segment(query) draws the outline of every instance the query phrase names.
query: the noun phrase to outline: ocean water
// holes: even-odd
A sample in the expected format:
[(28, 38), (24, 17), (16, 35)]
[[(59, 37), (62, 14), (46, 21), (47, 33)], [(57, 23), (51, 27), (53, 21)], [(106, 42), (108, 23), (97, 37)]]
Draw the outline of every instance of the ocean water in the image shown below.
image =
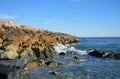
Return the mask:
[[(106, 38), (108, 37), (104, 38), (79, 38), (79, 42), (77, 43), (69, 44), (65, 45), (57, 44), (53, 47), (56, 49), (57, 53), (54, 59), (63, 64), (58, 67), (52, 68), (44, 67), (35, 69), (30, 71), (29, 79), (120, 79), (120, 60), (116, 60), (111, 58), (101, 58), (93, 57), (88, 55), (88, 52), (95, 49), (98, 49), (107, 51), (111, 53), (120, 53), (120, 38), (116, 37), (112, 38), (113, 37)], [(62, 73), (58, 76), (56, 76), (50, 73), (54, 71)], [(68, 54), (65, 56), (61, 56), (57, 55), (61, 52), (65, 52)], [(74, 59), (75, 56), (79, 57), (77, 58), (79, 59)]]

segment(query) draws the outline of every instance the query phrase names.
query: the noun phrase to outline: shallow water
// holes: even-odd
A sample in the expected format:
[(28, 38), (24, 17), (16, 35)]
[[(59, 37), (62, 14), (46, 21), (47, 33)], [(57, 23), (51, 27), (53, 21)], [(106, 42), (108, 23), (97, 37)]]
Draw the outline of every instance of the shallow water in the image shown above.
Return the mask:
[[(67, 56), (60, 56), (56, 54), (55, 58), (53, 58), (59, 62), (64, 63), (58, 67), (54, 68), (48, 68), (46, 67), (40, 68), (30, 71), (29, 79), (120, 79), (120, 60), (116, 60), (109, 58), (102, 58), (92, 57), (87, 54), (88, 51), (95, 49), (99, 49), (109, 51), (113, 53), (115, 52), (119, 53), (120, 51), (120, 38), (79, 38), (80, 42), (79, 42), (75, 44), (67, 45), (63, 46), (58, 44), (56, 47), (55, 47), (58, 52), (58, 53), (62, 51), (67, 52)], [(57, 71), (61, 73), (61, 75), (57, 76), (50, 74), (53, 71)], [(77, 56), (78, 58), (79, 59), (74, 59), (74, 56)]]

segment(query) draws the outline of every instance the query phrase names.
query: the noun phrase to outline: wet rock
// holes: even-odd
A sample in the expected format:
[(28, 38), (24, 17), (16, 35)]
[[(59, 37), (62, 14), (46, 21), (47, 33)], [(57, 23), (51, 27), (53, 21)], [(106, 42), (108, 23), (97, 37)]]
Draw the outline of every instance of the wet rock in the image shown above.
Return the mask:
[(103, 51), (102, 52), (102, 57), (109, 57), (110, 53)]
[(26, 64), (34, 60), (32, 58), (33, 51), (31, 50), (27, 51), (24, 51), (25, 54), (23, 55), (19, 58), (19, 62), (16, 64), (21, 67), (25, 67)]
[(74, 56), (73, 59), (80, 59), (76, 56)]
[(116, 59), (120, 59), (120, 54), (118, 53), (109, 53), (104, 51), (98, 50), (94, 50), (91, 52), (89, 52), (89, 55), (97, 57), (106, 58), (104, 57)]
[(111, 58), (118, 60), (120, 59), (120, 53), (116, 53), (109, 55)]
[(29, 69), (33, 69), (38, 68), (38, 63), (36, 62), (29, 62), (31, 63), (27, 63), (26, 67)]
[(64, 55), (68, 55), (64, 52), (60, 52), (59, 55), (66, 56)]
[(89, 55), (99, 57), (104, 57), (102, 58), (106, 57), (109, 57), (110, 53), (109, 53), (105, 51), (97, 50), (98, 49), (94, 50), (91, 52), (89, 52)]
[(9, 66), (7, 66), (0, 64), (0, 79), (11, 79), (15, 76), (11, 74), (14, 74), (14, 68), (12, 68)]
[(52, 59), (53, 57), (53, 56), (49, 51), (45, 51), (44, 54), (45, 58), (47, 58)]
[(63, 74), (57, 71), (55, 71), (51, 72), (52, 75), (59, 76)]
[(89, 55), (98, 57), (102, 57), (102, 54), (100, 50), (94, 50), (91, 52), (89, 52)]
[(25, 75), (28, 73), (24, 73), (27, 71), (23, 71), (25, 70), (20, 68), (22, 67), (17, 66), (17, 61), (15, 60), (8, 60), (10, 61), (3, 60), (5, 61), (0, 61), (0, 79), (21, 79), (19, 78), (23, 76), (21, 75)]
[(58, 66), (58, 62), (54, 61), (50, 61), (46, 62), (46, 65), (49, 67), (57, 67)]

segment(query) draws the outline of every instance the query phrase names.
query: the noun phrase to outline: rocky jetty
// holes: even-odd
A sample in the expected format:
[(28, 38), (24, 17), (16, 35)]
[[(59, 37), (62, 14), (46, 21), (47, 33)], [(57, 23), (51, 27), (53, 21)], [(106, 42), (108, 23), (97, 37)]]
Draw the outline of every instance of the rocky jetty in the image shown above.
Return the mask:
[[(58, 62), (54, 61), (53, 59), (54, 55), (56, 52), (53, 47), (56, 43), (67, 44), (78, 42), (77, 37), (70, 35), (62, 33), (47, 31), (49, 30), (45, 30), (34, 28), (33, 28), (30, 26), (21, 24), (17, 24), (11, 21), (0, 21), (0, 77), (3, 79), (16, 79), (17, 74), (20, 75), (20, 70), (24, 70), (24, 68), (34, 69), (32, 68), (34, 68), (46, 66), (51, 67), (58, 66)], [(14, 70), (19, 71), (16, 75), (14, 71)], [(17, 79), (19, 79), (18, 77)]]

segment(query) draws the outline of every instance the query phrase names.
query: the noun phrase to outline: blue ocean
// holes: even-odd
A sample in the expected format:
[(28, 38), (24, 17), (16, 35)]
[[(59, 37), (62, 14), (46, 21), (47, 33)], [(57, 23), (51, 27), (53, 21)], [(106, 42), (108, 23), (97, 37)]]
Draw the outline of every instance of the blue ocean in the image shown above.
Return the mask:
[[(44, 67), (36, 69), (30, 71), (29, 79), (120, 79), (120, 60), (116, 60), (111, 58), (101, 58), (89, 56), (88, 53), (89, 52), (95, 49), (103, 50), (108, 52), (111, 53), (120, 53), (120, 38), (118, 37), (91, 37), (87, 38), (79, 38), (79, 42), (78, 43), (68, 44), (66, 45), (56, 44), (54, 47), (57, 52), (57, 53), (54, 58), (57, 61), (63, 64), (57, 67), (53, 68)], [(65, 56), (61, 56), (57, 55), (61, 52), (66, 52), (67, 55)], [(58, 72), (62, 73), (58, 76), (49, 73), (54, 72)], [(79, 59), (74, 59), (74, 57), (76, 57)]]

